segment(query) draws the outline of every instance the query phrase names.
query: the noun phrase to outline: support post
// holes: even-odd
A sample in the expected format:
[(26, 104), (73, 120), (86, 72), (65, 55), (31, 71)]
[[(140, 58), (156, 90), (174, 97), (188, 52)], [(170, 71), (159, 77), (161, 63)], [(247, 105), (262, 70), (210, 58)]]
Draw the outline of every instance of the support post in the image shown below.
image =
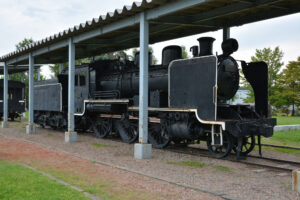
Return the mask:
[[(224, 41), (230, 38), (230, 28), (228, 27), (224, 27), (223, 30), (223, 41)], [(229, 104), (232, 104), (232, 99), (226, 101), (228, 105)]]
[(230, 38), (230, 28), (229, 27), (225, 27), (224, 29), (223, 27), (223, 41), (225, 41), (225, 40)]
[(29, 75), (28, 73), (29, 79), (29, 102), (28, 106), (29, 118), (28, 124), (26, 127), (26, 133), (29, 134), (35, 134), (36, 132), (36, 128), (34, 124), (34, 112), (33, 108), (34, 104), (34, 58), (32, 54), (33, 53), (29, 53)]
[(9, 127), (8, 118), (8, 67), (6, 63), (4, 63), (4, 67), (3, 69), (4, 73), (3, 88), (3, 115), (2, 128), (7, 128)]
[(59, 64), (59, 74), (61, 74), (63, 70), (63, 64)]
[(40, 70), (41, 72), (40, 68), (40, 67), (37, 69), (38, 81), (40, 81)]
[(136, 143), (134, 147), (134, 157), (139, 159), (152, 158), (152, 145), (148, 143), (148, 67), (149, 63), (148, 56), (149, 32), (149, 24), (147, 20), (144, 11), (140, 16), (140, 62), (139, 70), (140, 68), (139, 83), (139, 143)]
[[(22, 88), (22, 99), (23, 99), (25, 103), (25, 107), (26, 109), (26, 104), (27, 104), (25, 96), (25, 88), (26, 87)], [(25, 76), (23, 71), (21, 74), (21, 82), (24, 83), (25, 83)], [(23, 120), (25, 117), (25, 112), (23, 113), (22, 114), (21, 120)]]
[(297, 169), (293, 171), (292, 174), (292, 189), (297, 192), (298, 192), (299, 197), (300, 195), (300, 169)]
[(21, 82), (24, 83), (25, 81), (25, 77), (23, 71), (21, 74)]
[(68, 77), (68, 130), (69, 131), (65, 132), (65, 142), (73, 142), (77, 141), (77, 134), (74, 130), (75, 126), (74, 121), (74, 92), (75, 68), (75, 45), (73, 42), (72, 38), (69, 38), (69, 53), (68, 51), (69, 57)]

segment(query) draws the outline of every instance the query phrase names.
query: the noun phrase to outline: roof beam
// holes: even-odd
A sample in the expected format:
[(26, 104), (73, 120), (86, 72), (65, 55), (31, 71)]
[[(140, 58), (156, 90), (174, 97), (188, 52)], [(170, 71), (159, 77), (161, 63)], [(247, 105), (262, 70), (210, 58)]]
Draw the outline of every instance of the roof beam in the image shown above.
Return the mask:
[(189, 24), (206, 26), (204, 25), (206, 24), (199, 24), (199, 22), (207, 21), (210, 20), (228, 15), (245, 11), (256, 7), (260, 7), (272, 4), (278, 2), (283, 1), (281, 0), (259, 0), (255, 1), (251, 1), (253, 2), (248, 1), (247, 0), (245, 4), (245, 1), (242, 1), (235, 3), (222, 7), (216, 8), (209, 11), (200, 13), (200, 14), (189, 16), (174, 16), (166, 18), (159, 19), (155, 19), (151, 20), (151, 22), (160, 23), (164, 23), (171, 24), (175, 22), (179, 24), (186, 24), (188, 20), (189, 21), (191, 22)]
[(33, 51), (32, 55), (35, 57), (36, 56), (44, 54), (48, 52), (50, 52), (60, 48), (68, 46), (68, 40), (66, 39), (64, 40), (63, 40), (48, 46), (37, 50)]
[[(102, 35), (109, 32), (121, 29), (127, 27), (133, 26), (139, 23), (139, 18), (140, 14), (137, 14), (133, 16), (122, 20), (120, 20), (115, 22), (99, 28), (82, 34), (77, 36), (74, 36), (74, 43), (78, 43), (85, 40)], [(209, 0), (187, 0), (185, 1), (180, 1), (163, 5), (159, 7), (146, 11), (146, 16), (147, 20), (149, 20), (157, 18), (168, 14), (174, 12), (194, 6), (202, 3), (207, 1)]]
[(29, 59), (29, 58), (28, 54), (23, 54), (25, 55), (21, 55), (17, 57), (11, 59), (6, 62), (8, 66), (9, 65), (15, 63), (17, 63), (24, 60)]
[(175, 20), (172, 22), (161, 22), (151, 21), (152, 23), (159, 24), (165, 24), (177, 26), (188, 26), (192, 27), (190, 26), (195, 27), (207, 27), (212, 28), (216, 26), (203, 24), (198, 24), (190, 23), (186, 21), (187, 22), (178, 22)]

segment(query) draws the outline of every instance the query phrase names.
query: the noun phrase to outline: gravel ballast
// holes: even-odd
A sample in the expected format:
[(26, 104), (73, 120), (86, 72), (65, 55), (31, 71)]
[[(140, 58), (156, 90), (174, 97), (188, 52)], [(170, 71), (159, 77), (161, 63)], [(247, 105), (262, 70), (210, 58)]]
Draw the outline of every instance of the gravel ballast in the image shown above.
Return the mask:
[[(37, 128), (37, 135), (26, 135), (24, 128), (20, 125), (16, 124), (17, 128), (0, 129), (0, 134), (6, 137), (21, 140), (27, 140), (60, 151), (89, 160), (105, 164), (136, 173), (138, 174), (156, 178), (178, 184), (177, 187), (182, 186), (187, 186), (194, 189), (199, 192), (204, 192), (217, 198), (220, 197), (227, 199), (297, 199), (297, 194), (292, 191), (291, 180), (291, 174), (284, 174), (278, 171), (263, 170), (251, 167), (241, 163), (234, 163), (229, 161), (205, 158), (162, 150), (153, 149), (153, 158), (144, 160), (138, 160), (133, 157), (133, 144), (126, 144), (118, 141), (107, 139), (98, 139), (88, 134), (78, 135), (78, 141), (73, 143), (64, 143), (64, 131), (56, 131), (48, 129)], [(198, 166), (189, 166), (181, 164), (190, 162), (202, 164)]]

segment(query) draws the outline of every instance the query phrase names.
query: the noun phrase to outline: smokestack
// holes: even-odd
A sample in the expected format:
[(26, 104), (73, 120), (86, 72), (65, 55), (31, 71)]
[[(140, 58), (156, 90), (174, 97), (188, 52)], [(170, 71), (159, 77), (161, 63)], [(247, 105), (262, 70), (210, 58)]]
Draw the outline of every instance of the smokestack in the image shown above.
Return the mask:
[(202, 37), (198, 39), (200, 47), (200, 52), (199, 56), (204, 56), (213, 55), (212, 50), (213, 52), (213, 43), (215, 40), (214, 38), (210, 37)]

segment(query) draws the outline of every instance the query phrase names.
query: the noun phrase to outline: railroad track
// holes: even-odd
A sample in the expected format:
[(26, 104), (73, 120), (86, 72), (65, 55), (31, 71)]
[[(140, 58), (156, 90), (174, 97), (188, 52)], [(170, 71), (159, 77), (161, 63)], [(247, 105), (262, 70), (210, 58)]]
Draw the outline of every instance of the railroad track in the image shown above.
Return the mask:
[[(232, 154), (225, 158), (222, 158), (222, 160), (227, 160), (233, 162), (238, 162), (257, 167), (266, 168), (279, 171), (278, 170), (287, 172), (291, 172), (296, 169), (300, 169), (300, 162), (288, 160), (284, 160), (275, 158), (267, 157), (262, 157), (258, 156), (250, 155), (247, 156), (247, 160), (236, 160), (236, 158), (235, 154)], [(216, 159), (218, 158), (213, 158), (206, 149), (191, 147), (189, 147), (179, 148), (172, 146), (166, 149), (166, 150), (174, 152), (179, 153), (196, 156)]]
[[(300, 169), (300, 162), (289, 160), (284, 160), (275, 158), (267, 157), (262, 157), (253, 155), (249, 155), (247, 156), (247, 160), (236, 160), (236, 155), (233, 153), (225, 158), (222, 158), (222, 160), (227, 160), (233, 162), (237, 162), (246, 164), (252, 166), (257, 167), (266, 168), (279, 171), (291, 172), (296, 169)], [(163, 150), (190, 155), (220, 160), (220, 159), (212, 157), (209, 153), (207, 149), (196, 147), (181, 147), (177, 145), (170, 145), (170, 146)], [(284, 146), (274, 145), (270, 145), (270, 146), (282, 148), (287, 148), (292, 149), (295, 147)], [(122, 142), (121, 138), (113, 137), (109, 139), (118, 142)], [(297, 146), (294, 148), (298, 150)]]
[(281, 145), (267, 144), (264, 144), (264, 143), (260, 145), (265, 146), (278, 148), (289, 149), (297, 150), (300, 150), (300, 147), (296, 147)]
[[(233, 162), (237, 162), (242, 163), (253, 166), (272, 169), (275, 170), (290, 172), (296, 169), (300, 168), (300, 162), (295, 161), (285, 160), (267, 157), (262, 157), (253, 155), (249, 155), (247, 156), (247, 160), (236, 160), (235, 154), (232, 153), (232, 154), (227, 157), (222, 159), (223, 160), (227, 160)], [(213, 157), (209, 154), (209, 153), (207, 149), (200, 148), (194, 147), (180, 147), (176, 145), (171, 145), (165, 149), (164, 150), (185, 154), (202, 157), (212, 158), (213, 159), (218, 159)], [(273, 147), (284, 148), (300, 150), (300, 148), (296, 147), (282, 146), (279, 145), (263, 144), (265, 146), (269, 146)], [(109, 139), (116, 142), (123, 142), (120, 138), (112, 136)]]

